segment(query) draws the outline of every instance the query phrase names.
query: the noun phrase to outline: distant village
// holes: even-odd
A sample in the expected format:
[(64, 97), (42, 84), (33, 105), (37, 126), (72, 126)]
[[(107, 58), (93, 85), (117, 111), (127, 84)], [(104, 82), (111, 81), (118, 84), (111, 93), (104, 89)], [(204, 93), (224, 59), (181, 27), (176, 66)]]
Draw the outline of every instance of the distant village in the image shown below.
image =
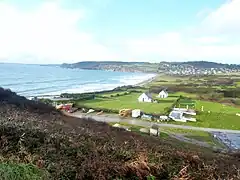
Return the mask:
[(165, 74), (172, 75), (192, 75), (209, 75), (222, 74), (226, 74), (240, 72), (240, 69), (236, 68), (217, 68), (219, 67), (211, 68), (200, 68), (192, 66), (187, 65), (183, 65), (167, 64), (162, 63), (160, 68), (158, 69), (163, 69)]
[(240, 66), (238, 65), (232, 65), (210, 62), (205, 61), (173, 62), (168, 62), (152, 63), (144, 62), (146, 63), (140, 62), (116, 62), (118, 61), (112, 62), (96, 62), (92, 61), (94, 62), (82, 62), (71, 64), (64, 64), (60, 67), (67, 68), (92, 69), (97, 70), (113, 71), (126, 72), (139, 72), (164, 73), (170, 75), (210, 75), (226, 73), (233, 73), (240, 72)]

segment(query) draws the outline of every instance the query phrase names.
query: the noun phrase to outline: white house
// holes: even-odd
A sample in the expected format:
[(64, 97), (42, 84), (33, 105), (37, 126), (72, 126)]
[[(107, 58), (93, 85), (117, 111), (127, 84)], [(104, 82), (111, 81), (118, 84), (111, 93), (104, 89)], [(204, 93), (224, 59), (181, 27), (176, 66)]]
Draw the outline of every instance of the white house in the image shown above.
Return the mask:
[(162, 98), (167, 98), (168, 96), (168, 92), (166, 90), (162, 90), (158, 95), (157, 97)]
[(147, 93), (145, 93), (141, 94), (138, 98), (138, 101), (141, 102), (153, 102), (153, 98), (152, 98), (151, 94)]

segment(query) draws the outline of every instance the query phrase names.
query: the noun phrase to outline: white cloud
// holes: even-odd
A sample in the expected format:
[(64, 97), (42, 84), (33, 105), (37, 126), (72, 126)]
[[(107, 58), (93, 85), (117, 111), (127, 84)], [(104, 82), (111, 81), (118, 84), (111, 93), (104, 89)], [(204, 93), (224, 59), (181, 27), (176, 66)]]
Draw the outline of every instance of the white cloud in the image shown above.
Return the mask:
[[(190, 60), (206, 60), (233, 63), (239, 63), (240, 57), (240, 0), (234, 0), (224, 4), (214, 11), (210, 12), (203, 12), (205, 17), (199, 25), (187, 31), (176, 31), (163, 33), (156, 36), (152, 34), (148, 37), (136, 39), (118, 39), (112, 40), (112, 47), (104, 45), (96, 41), (95, 37), (91, 34), (79, 29), (79, 23), (86, 15), (84, 11), (79, 9), (71, 10), (67, 10), (61, 7), (56, 1), (54, 2), (43, 3), (39, 6), (31, 10), (22, 10), (12, 5), (5, 3), (8, 1), (0, 2), (0, 59), (10, 62), (18, 60), (22, 62), (33, 63), (55, 63), (79, 61), (90, 60), (118, 60), (141, 61), (153, 61), (157, 62), (167, 60), (171, 61)], [(108, 44), (107, 39), (104, 43)]]
[(225, 41), (224, 39), (220, 37), (208, 36), (205, 36), (196, 38), (195, 37), (195, 41), (196, 43), (207, 44), (222, 43)]
[(239, 63), (240, 57), (240, 14), (240, 0), (236, 0), (224, 4), (216, 10), (210, 13), (198, 26), (193, 28), (189, 31), (185, 32), (181, 31), (172, 33), (166, 33), (142, 39), (131, 39), (126, 42), (128, 49), (129, 54), (138, 58), (145, 57), (154, 57), (156, 61), (157, 59), (160, 61), (168, 60), (166, 61), (199, 60), (205, 60), (228, 63)]
[[(21, 59), (22, 62), (35, 63), (53, 63), (68, 62), (86, 60), (110, 60), (117, 57), (113, 53), (109, 52), (108, 48), (96, 42), (91, 34), (80, 31), (77, 25), (78, 21), (84, 18), (84, 11), (79, 10), (66, 10), (62, 8), (55, 2), (50, 2), (44, 3), (36, 9), (29, 11), (24, 11), (0, 1), (0, 58), (7, 62), (14, 61)], [(39, 60), (38, 62), (34, 61), (34, 58), (26, 58), (24, 62), (22, 58), (26, 57), (34, 57)], [(47, 58), (48, 62), (45, 62)]]
[(200, 29), (206, 33), (216, 34), (233, 35), (240, 35), (240, 0), (232, 0), (220, 6), (217, 10), (210, 13), (203, 21)]

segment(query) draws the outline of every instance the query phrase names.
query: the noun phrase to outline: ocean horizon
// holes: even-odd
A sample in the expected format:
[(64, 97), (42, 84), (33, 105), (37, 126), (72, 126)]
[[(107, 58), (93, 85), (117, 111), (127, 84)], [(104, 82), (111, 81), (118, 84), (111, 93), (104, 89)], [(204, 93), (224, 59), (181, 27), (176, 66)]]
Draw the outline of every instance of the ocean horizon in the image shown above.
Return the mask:
[(59, 95), (62, 93), (76, 93), (93, 92), (106, 90), (110, 90), (120, 86), (129, 85), (136, 85), (149, 79), (153, 78), (155, 74), (138, 73), (122, 72), (116, 72), (96, 70), (67, 69), (57, 66), (53, 66), (22, 64), (14, 64), (0, 63), (0, 87), (6, 88), (10, 89), (20, 95), (27, 97), (40, 96), (44, 96), (48, 95), (53, 96)]

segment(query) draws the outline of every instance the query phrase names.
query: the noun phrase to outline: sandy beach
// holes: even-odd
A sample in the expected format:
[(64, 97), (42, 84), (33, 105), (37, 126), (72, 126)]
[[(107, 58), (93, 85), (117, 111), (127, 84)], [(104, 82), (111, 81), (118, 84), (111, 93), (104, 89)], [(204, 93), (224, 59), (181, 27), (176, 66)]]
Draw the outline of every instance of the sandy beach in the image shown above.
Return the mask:
[(137, 84), (135, 85), (138, 86), (144, 86), (151, 82), (153, 82), (158, 76), (158, 74), (155, 74), (155, 76), (149, 79), (144, 81)]

